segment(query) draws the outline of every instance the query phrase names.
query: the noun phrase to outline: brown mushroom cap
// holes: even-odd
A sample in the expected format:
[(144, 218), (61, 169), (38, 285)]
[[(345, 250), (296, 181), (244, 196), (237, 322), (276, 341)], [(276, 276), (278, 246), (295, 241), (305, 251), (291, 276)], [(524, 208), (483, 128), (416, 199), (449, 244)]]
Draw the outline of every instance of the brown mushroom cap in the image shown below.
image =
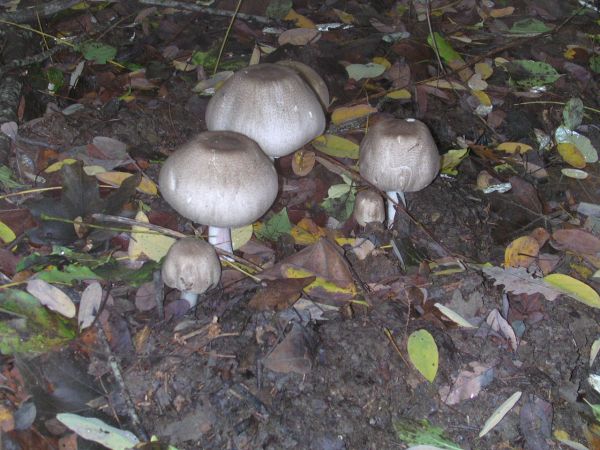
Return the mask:
[(423, 189), (433, 181), (440, 169), (440, 157), (435, 143), (427, 126), (420, 121), (413, 119), (404, 120), (389, 118), (385, 118), (378, 122), (369, 129), (360, 146), (360, 174), (373, 185), (384, 191), (414, 192)]
[(315, 93), (293, 69), (276, 64), (259, 64), (240, 70), (228, 79), (209, 101), (205, 117), (208, 130), (229, 130), (241, 133), (255, 140), (267, 155), (275, 158), (290, 154), (324, 132), (326, 122), (323, 110)]
[(168, 286), (179, 290), (196, 294), (200, 294), (217, 286), (221, 276), (221, 265), (215, 249), (208, 243), (192, 237), (188, 237), (179, 240), (172, 245), (167, 254), (163, 263), (162, 270), (162, 274), (163, 282)]
[(357, 223), (363, 227), (368, 223), (375, 222), (382, 223), (385, 219), (385, 210), (383, 198), (379, 193), (371, 189), (359, 191), (356, 196), (353, 215)]
[(328, 87), (322, 77), (311, 67), (299, 61), (293, 60), (281, 60), (276, 63), (291, 68), (297, 72), (302, 78), (313, 90), (317, 95), (322, 106), (325, 110), (329, 105), (330, 101), (330, 96)]
[(179, 214), (196, 222), (211, 226), (227, 228), (243, 226), (252, 223), (265, 214), (275, 200), (278, 190), (278, 177), (272, 162), (254, 141), (247, 137), (238, 133), (228, 131), (203, 132), (178, 149), (164, 162), (159, 175), (159, 185), (163, 197)]

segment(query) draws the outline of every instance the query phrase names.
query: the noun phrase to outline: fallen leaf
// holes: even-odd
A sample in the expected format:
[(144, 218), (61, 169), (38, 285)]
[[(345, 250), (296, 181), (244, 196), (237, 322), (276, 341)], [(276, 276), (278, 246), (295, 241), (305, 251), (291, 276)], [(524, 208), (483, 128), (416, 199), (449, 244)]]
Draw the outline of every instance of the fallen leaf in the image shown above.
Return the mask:
[(400, 99), (403, 100), (407, 100), (412, 98), (412, 94), (406, 89), (401, 89), (397, 90), (391, 91), (386, 94), (386, 98), (388, 98), (396, 100)]
[(504, 285), (504, 290), (516, 294), (534, 294), (539, 293), (543, 295), (547, 300), (552, 301), (556, 299), (562, 292), (557, 288), (544, 282), (543, 279), (535, 278), (524, 268), (509, 268), (503, 269), (499, 267), (482, 267), (482, 271), (487, 275), (495, 280), (494, 285)]
[(350, 79), (357, 81), (367, 78), (375, 78), (381, 75), (385, 72), (386, 68), (384, 65), (372, 63), (366, 64), (351, 64), (345, 67)]
[(94, 281), (82, 292), (79, 306), (78, 317), (78, 322), (79, 330), (82, 331), (92, 325), (100, 308), (101, 302), (102, 302), (103, 292), (102, 287), (99, 282)]
[(532, 147), (526, 144), (521, 143), (517, 142), (503, 142), (496, 147), (496, 149), (512, 154), (520, 154), (525, 153), (533, 149)]
[(308, 175), (314, 167), (316, 160), (314, 152), (310, 151), (303, 150), (299, 150), (294, 153), (292, 160), (292, 169), (294, 173), (299, 176), (304, 176)]
[(554, 247), (560, 250), (567, 250), (579, 254), (583, 254), (596, 255), (600, 253), (600, 238), (589, 232), (581, 229), (560, 229), (553, 232), (552, 236)]
[(312, 367), (312, 362), (314, 358), (315, 344), (308, 331), (298, 324), (294, 324), (291, 330), (285, 337), (262, 362), (265, 368), (276, 372), (285, 373), (295, 372), (303, 375), (309, 373)]
[(592, 288), (586, 284), (570, 276), (562, 274), (551, 274), (544, 277), (544, 281), (566, 295), (591, 307), (596, 308), (600, 308), (600, 295)]
[(278, 40), (279, 45), (283, 46), (287, 44), (297, 46), (301, 46), (316, 42), (321, 38), (321, 34), (318, 30), (309, 28), (296, 28), (287, 30), (280, 34)]
[(474, 68), (475, 72), (480, 74), (483, 80), (487, 80), (493, 73), (493, 69), (491, 65), (485, 62), (480, 62), (475, 64)]
[(557, 148), (558, 152), (564, 161), (571, 166), (579, 169), (583, 169), (586, 165), (585, 157), (583, 155), (575, 145), (571, 143), (558, 143)]
[(500, 313), (497, 309), (493, 309), (488, 315), (486, 319), (486, 322), (492, 330), (499, 334), (509, 341), (510, 341), (512, 350), (516, 351), (518, 347), (518, 340), (515, 333), (513, 328), (503, 316)]
[(569, 129), (565, 126), (559, 126), (555, 131), (555, 139), (558, 144), (565, 143), (573, 144), (583, 155), (587, 163), (594, 163), (598, 161), (598, 153), (588, 138), (574, 131)]
[(16, 236), (12, 229), (5, 224), (4, 222), (0, 221), (0, 239), (5, 243), (9, 243), (16, 239)]
[(494, 18), (499, 18), (509, 16), (513, 14), (515, 8), (512, 6), (508, 6), (510, 7), (499, 8), (490, 10), (489, 15)]
[(585, 179), (588, 177), (588, 173), (578, 169), (564, 168), (560, 170), (562, 174), (570, 178), (577, 179)]
[(284, 20), (289, 21), (293, 21), (298, 28), (307, 28), (312, 29), (316, 28), (315, 23), (309, 19), (305, 16), (298, 13), (293, 9), (290, 9), (286, 16), (285, 15)]
[(471, 90), (478, 91), (484, 91), (488, 86), (487, 82), (483, 80), (481, 74), (477, 73), (474, 73), (468, 81), (467, 84)]
[(332, 112), (331, 119), (332, 123), (337, 125), (360, 118), (369, 116), (371, 114), (378, 112), (377, 108), (375, 108), (367, 104), (360, 104), (355, 106), (347, 107), (341, 107), (337, 108)]
[(480, 438), (487, 434), (491, 430), (497, 425), (512, 408), (517, 402), (520, 398), (522, 394), (522, 391), (517, 391), (497, 408), (487, 420), (479, 434)]
[(467, 88), (462, 84), (458, 82), (445, 80), (446, 79), (441, 79), (437, 80), (429, 81), (423, 85), (434, 87), (439, 89), (460, 90), (467, 90)]
[(443, 314), (452, 321), (461, 327), (468, 328), (478, 328), (469, 322), (459, 314), (447, 307), (439, 303), (435, 303), (434, 306)]
[(266, 287), (258, 291), (251, 299), (248, 304), (250, 308), (261, 311), (271, 310), (280, 311), (290, 307), (299, 299), (303, 289), (315, 281), (316, 277), (312, 276), (307, 278), (284, 279), (276, 280), (266, 281)]
[[(95, 175), (98, 180), (113, 186), (120, 186), (125, 180), (134, 175), (129, 173), (113, 171), (109, 172), (98, 173)], [(138, 186), (137, 185), (137, 190), (141, 192), (146, 194), (155, 196), (158, 194), (158, 190), (156, 184), (145, 176), (142, 176), (141, 180)]]
[(85, 417), (69, 413), (60, 413), (55, 416), (60, 422), (83, 438), (89, 440), (99, 443), (105, 447), (115, 450), (124, 450), (133, 448), (139, 443), (139, 439), (131, 432), (119, 429), (107, 424), (100, 420), (95, 418)]
[[(174, 238), (160, 234), (142, 226), (136, 225), (132, 227), (131, 238), (128, 249), (128, 255), (131, 260), (137, 260), (144, 256), (151, 260), (159, 262), (164, 257), (175, 240)], [(149, 223), (148, 218), (144, 212), (139, 211), (134, 219), (140, 222), (144, 222)]]
[(138, 288), (135, 295), (135, 305), (138, 310), (143, 312), (152, 310), (157, 306), (156, 299), (156, 293), (154, 283), (153, 281), (141, 284)]
[(345, 158), (358, 159), (359, 155), (359, 145), (353, 141), (335, 135), (325, 134), (314, 139), (311, 144), (319, 151), (333, 157), (340, 158)]
[(290, 234), (294, 239), (296, 245), (305, 246), (315, 244), (321, 238), (327, 236), (327, 229), (317, 226), (310, 218), (304, 218), (291, 228)]
[(253, 225), (251, 224), (245, 225), (247, 226), (232, 229), (231, 234), (232, 246), (233, 250), (237, 250), (243, 246), (248, 242), (249, 242), (252, 237), (253, 233)]
[(26, 291), (39, 300), (41, 304), (54, 311), (68, 318), (72, 318), (75, 317), (76, 311), (76, 307), (69, 297), (61, 290), (40, 279), (32, 279), (28, 281)]
[(530, 236), (522, 236), (511, 242), (507, 247), (505, 251), (505, 262), (504, 260), (505, 267), (529, 267), (535, 260), (539, 253), (539, 244), (537, 240)]
[(454, 405), (460, 403), (461, 401), (475, 398), (483, 388), (491, 383), (494, 378), (494, 371), (493, 367), (485, 366), (477, 362), (470, 362), (468, 370), (461, 370), (457, 376), (453, 377), (453, 382), (450, 386), (445, 384), (440, 390), (440, 396), (445, 404), (450, 405)]
[(427, 330), (422, 329), (414, 332), (409, 335), (407, 343), (407, 349), (410, 360), (415, 367), (429, 382), (433, 383), (437, 374), (439, 357), (437, 346), (433, 337)]

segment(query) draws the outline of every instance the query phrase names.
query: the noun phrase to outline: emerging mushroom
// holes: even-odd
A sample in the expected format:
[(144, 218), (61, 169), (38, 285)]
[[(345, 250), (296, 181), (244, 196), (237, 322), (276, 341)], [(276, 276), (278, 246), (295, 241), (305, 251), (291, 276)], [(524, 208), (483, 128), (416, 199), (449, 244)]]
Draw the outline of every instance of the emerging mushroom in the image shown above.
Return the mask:
[(208, 130), (229, 130), (241, 133), (255, 140), (267, 155), (274, 158), (290, 154), (324, 132), (326, 122), (323, 110), (315, 93), (293, 69), (276, 64), (259, 64), (240, 70), (228, 79), (209, 101), (205, 117)]
[(254, 141), (241, 134), (228, 131), (214, 131), (201, 133), (178, 149), (164, 162), (159, 175), (159, 186), (164, 199), (181, 215), (196, 222), (209, 225), (209, 242), (219, 248), (228, 252), (232, 252), (230, 228), (251, 224), (267, 212), (277, 196), (278, 188), (278, 177), (272, 162)]
[(356, 196), (353, 213), (353, 215), (356, 221), (360, 226), (365, 227), (367, 223), (375, 222), (382, 223), (385, 219), (385, 208), (383, 199), (379, 193), (371, 189), (359, 191)]
[(191, 307), (196, 306), (198, 295), (217, 286), (221, 276), (221, 265), (214, 247), (208, 243), (192, 237), (188, 237), (179, 240), (172, 245), (167, 254), (163, 263), (162, 270), (163, 282), (168, 286), (181, 291), (181, 298), (187, 301)]
[(386, 192), (388, 199), (387, 218), (388, 228), (393, 225), (395, 214), (395, 205), (389, 199), (397, 201), (398, 197), (405, 203), (404, 192), (415, 192), (424, 188), (434, 180), (440, 168), (440, 158), (437, 147), (426, 124), (414, 119), (403, 120), (390, 118), (384, 118), (371, 127), (368, 131), (360, 146), (360, 173), (365, 179), (378, 188)]

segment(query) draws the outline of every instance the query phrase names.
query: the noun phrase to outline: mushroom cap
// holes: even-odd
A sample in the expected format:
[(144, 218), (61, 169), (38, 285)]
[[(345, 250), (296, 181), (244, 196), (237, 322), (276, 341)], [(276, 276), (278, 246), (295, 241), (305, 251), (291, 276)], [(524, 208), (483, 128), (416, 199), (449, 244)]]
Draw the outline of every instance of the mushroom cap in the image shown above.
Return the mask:
[(206, 125), (209, 130), (229, 130), (241, 133), (255, 140), (267, 155), (275, 158), (290, 154), (324, 132), (326, 123), (323, 110), (315, 93), (293, 69), (276, 64), (258, 64), (238, 71), (225, 82), (209, 101), (206, 112)]
[(330, 96), (328, 87), (322, 77), (311, 67), (297, 60), (280, 60), (275, 63), (291, 68), (297, 72), (316, 94), (323, 108), (328, 108), (330, 101)]
[(420, 121), (414, 119), (400, 120), (402, 119), (385, 118), (370, 127), (360, 146), (360, 174), (373, 185), (384, 191), (414, 192), (423, 189), (433, 181), (440, 169), (440, 156), (432, 136), (426, 125)]
[(180, 290), (200, 294), (215, 287), (219, 282), (221, 275), (221, 267), (219, 259), (213, 246), (204, 241), (191, 237), (186, 237), (175, 242), (170, 248), (166, 256), (162, 266), (162, 274), (163, 282), (168, 286)]
[(229, 228), (242, 226), (252, 223), (266, 213), (275, 200), (278, 190), (278, 177), (273, 163), (253, 140), (238, 133), (228, 131), (203, 132), (178, 149), (164, 162), (159, 175), (159, 185), (163, 197), (179, 214), (196, 222), (215, 227)]
[(359, 191), (356, 196), (353, 213), (354, 218), (359, 225), (363, 227), (368, 223), (375, 222), (382, 223), (385, 219), (385, 210), (383, 198), (379, 193), (371, 189)]

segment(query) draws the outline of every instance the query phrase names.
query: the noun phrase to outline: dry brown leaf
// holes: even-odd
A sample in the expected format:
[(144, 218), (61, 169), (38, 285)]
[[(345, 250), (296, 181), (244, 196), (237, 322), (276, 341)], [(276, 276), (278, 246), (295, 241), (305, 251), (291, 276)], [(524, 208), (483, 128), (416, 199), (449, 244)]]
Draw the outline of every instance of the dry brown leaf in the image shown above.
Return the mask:
[(321, 34), (318, 30), (314, 29), (306, 28), (296, 28), (294, 29), (286, 30), (278, 37), (278, 42), (280, 46), (287, 44), (298, 46), (302, 46), (309, 43), (313, 43), (319, 40), (321, 36)]
[(564, 229), (553, 232), (552, 237), (554, 246), (558, 249), (571, 251), (578, 254), (582, 254), (597, 255), (600, 251), (600, 239), (587, 231), (579, 229)]
[(511, 242), (507, 247), (505, 251), (505, 262), (504, 260), (505, 267), (522, 267), (527, 268), (534, 262), (539, 253), (539, 244), (537, 240), (530, 236), (522, 236)]
[(292, 161), (292, 169), (294, 173), (299, 176), (306, 176), (312, 170), (314, 166), (316, 161), (316, 157), (315, 152), (311, 151), (299, 150), (294, 153)]
[(261, 311), (270, 310), (280, 311), (288, 308), (293, 305), (300, 296), (303, 288), (312, 283), (317, 278), (313, 276), (312, 277), (292, 279), (283, 279), (268, 281), (266, 282), (267, 286), (256, 293), (249, 302), (248, 306), (253, 309)]

